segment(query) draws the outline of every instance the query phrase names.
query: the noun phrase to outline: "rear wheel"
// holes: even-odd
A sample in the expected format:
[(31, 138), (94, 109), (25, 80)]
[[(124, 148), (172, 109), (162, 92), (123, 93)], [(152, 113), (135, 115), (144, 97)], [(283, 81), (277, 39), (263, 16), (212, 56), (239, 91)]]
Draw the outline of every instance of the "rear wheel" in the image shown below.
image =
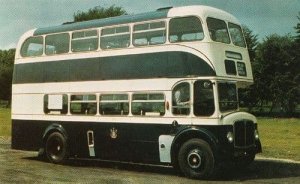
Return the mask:
[(178, 157), (178, 162), (180, 169), (186, 177), (201, 179), (206, 179), (213, 175), (214, 174), (215, 166), (215, 161), (213, 153), (208, 143), (200, 139), (191, 139), (184, 143), (179, 150)]
[(51, 133), (47, 139), (45, 146), (45, 152), (47, 157), (50, 162), (55, 163), (63, 163), (68, 157), (67, 143), (66, 139), (62, 134), (58, 132), (53, 132), (55, 133)]

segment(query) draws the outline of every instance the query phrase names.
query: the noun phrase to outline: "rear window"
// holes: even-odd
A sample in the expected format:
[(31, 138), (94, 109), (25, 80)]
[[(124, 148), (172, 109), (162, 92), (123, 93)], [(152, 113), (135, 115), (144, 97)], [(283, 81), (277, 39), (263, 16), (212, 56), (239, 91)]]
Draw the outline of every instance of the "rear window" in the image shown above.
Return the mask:
[(31, 37), (26, 40), (23, 44), (21, 48), (21, 56), (24, 57), (28, 57), (41, 56), (43, 53), (43, 37), (41, 36), (37, 37)]

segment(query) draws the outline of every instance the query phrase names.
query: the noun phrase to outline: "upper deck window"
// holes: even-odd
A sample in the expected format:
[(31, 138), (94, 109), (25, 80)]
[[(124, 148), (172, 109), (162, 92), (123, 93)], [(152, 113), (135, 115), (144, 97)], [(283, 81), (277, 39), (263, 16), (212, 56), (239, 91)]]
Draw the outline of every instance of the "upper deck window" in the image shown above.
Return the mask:
[(68, 53), (69, 51), (69, 39), (70, 41), (69, 34), (67, 33), (63, 33), (59, 34), (51, 35), (46, 36), (45, 45), (46, 43), (45, 50), (46, 55), (52, 55), (57, 54)]
[(169, 28), (170, 42), (180, 42), (189, 41), (202, 40), (204, 37), (203, 31), (200, 19), (196, 17), (182, 17), (180, 18), (174, 18), (170, 20), (169, 24)]
[(22, 57), (26, 57), (41, 56), (43, 53), (43, 37), (41, 36), (37, 37), (31, 37), (26, 40), (23, 44), (21, 48), (21, 55)]
[(166, 39), (166, 25), (164, 21), (159, 21), (161, 22), (155, 22), (139, 24), (134, 25), (133, 36), (133, 44), (136, 46), (152, 45), (161, 44), (165, 43)]
[(207, 23), (209, 31), (210, 36), (213, 41), (225, 43), (230, 43), (230, 40), (226, 23), (225, 22), (225, 21), (213, 18), (208, 17), (207, 19)]
[(120, 48), (124, 48), (129, 47), (130, 43), (130, 31), (129, 26), (120, 26), (118, 27), (106, 28), (102, 29), (101, 36), (100, 45), (101, 49), (107, 49)]
[(234, 45), (242, 47), (246, 47), (245, 41), (243, 35), (242, 30), (240, 26), (232, 23), (229, 23), (228, 25), (230, 34), (231, 36), (232, 41)]
[(88, 30), (84, 31), (74, 32), (72, 35), (71, 48), (73, 52), (88, 51), (96, 50), (98, 47), (98, 37), (97, 30)]

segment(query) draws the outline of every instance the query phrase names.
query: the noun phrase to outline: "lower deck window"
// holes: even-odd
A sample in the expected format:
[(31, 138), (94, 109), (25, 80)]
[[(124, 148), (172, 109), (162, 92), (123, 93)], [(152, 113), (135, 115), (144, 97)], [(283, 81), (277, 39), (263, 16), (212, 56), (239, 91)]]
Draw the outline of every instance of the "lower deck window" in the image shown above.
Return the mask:
[(172, 113), (175, 115), (189, 115), (190, 113), (190, 84), (187, 82), (183, 82), (174, 87), (174, 88), (172, 91)]
[(48, 94), (44, 96), (44, 113), (47, 114), (67, 114), (68, 110), (68, 96), (65, 94)]
[(100, 96), (99, 110), (101, 115), (128, 115), (129, 113), (129, 102), (128, 95), (126, 94), (104, 94)]
[(76, 114), (91, 115), (95, 115), (97, 112), (97, 106), (96, 95), (71, 95), (70, 110), (71, 114)]
[(164, 94), (158, 93), (150, 93), (152, 94), (145, 93), (141, 93), (139, 94), (133, 94), (132, 99), (131, 107), (133, 116), (134, 115), (138, 115), (153, 116), (163, 116), (165, 113), (165, 99)]

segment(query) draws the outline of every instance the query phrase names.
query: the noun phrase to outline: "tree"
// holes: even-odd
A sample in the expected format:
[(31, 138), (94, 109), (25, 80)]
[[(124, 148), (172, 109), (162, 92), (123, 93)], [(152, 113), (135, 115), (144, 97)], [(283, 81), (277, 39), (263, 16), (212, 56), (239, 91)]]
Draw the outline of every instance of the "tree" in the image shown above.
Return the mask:
[(11, 87), (12, 81), (13, 67), (14, 63), (15, 49), (14, 49), (7, 50), (3, 50), (5, 51), (0, 50), (0, 99), (2, 100), (11, 101)]
[(297, 36), (296, 34), (295, 38), (295, 42), (300, 45), (300, 12), (298, 13), (299, 15), (297, 17), (299, 21), (295, 27), (294, 27), (296, 31)]
[(98, 6), (95, 7), (88, 10), (87, 12), (79, 11), (73, 15), (74, 21), (75, 22), (91, 20), (96, 19), (100, 19), (109, 17), (113, 17), (122, 15), (126, 15), (128, 13), (121, 7), (120, 7), (112, 5), (111, 7), (105, 8)]
[(258, 46), (257, 57), (257, 61), (259, 64), (255, 70), (256, 70), (255, 78), (257, 83), (256, 89), (259, 91), (259, 97), (261, 101), (271, 102), (272, 104), (270, 111), (271, 113), (275, 106), (280, 108), (282, 113), (289, 115), (295, 113), (295, 109), (298, 102), (299, 104), (299, 96), (298, 94), (300, 74), (299, 69), (300, 68), (299, 63), (295, 61), (294, 51), (293, 44), (293, 40), (291, 36), (285, 36), (271, 35), (265, 39), (263, 43)]
[(243, 25), (242, 27), (244, 34), (246, 42), (246, 43), (248, 50), (250, 58), (250, 61), (253, 62), (255, 58), (256, 54), (256, 50), (258, 43), (258, 35), (254, 35), (252, 30), (250, 30), (247, 26)]
[[(259, 101), (259, 97), (257, 89), (257, 83), (254, 83), (254, 84), (248, 87), (249, 88), (239, 89), (239, 99), (241, 103), (241, 106), (248, 107), (249, 111), (251, 111), (253, 107), (257, 105)], [(258, 64), (255, 59), (256, 57), (256, 49), (258, 45), (258, 41), (257, 37), (259, 36), (253, 34), (253, 31), (248, 28), (247, 26), (243, 25), (242, 27), (244, 34), (249, 55), (251, 63), (252, 63), (253, 74), (255, 77), (256, 69)]]

